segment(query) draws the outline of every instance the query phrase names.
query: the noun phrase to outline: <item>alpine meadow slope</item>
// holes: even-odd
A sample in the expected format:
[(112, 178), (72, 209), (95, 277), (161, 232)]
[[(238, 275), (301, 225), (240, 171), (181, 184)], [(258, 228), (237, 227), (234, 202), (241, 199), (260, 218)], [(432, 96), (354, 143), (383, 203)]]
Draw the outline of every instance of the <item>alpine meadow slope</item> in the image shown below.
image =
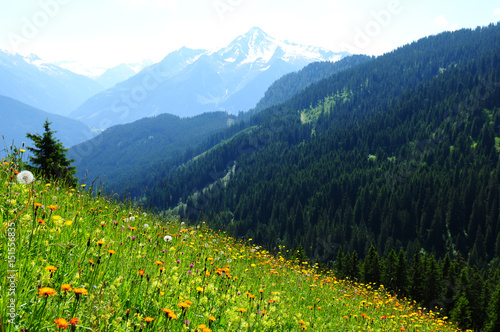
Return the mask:
[(58, 180), (47, 182), (23, 169), (22, 156), (10, 149), (9, 156), (0, 163), (0, 223), (6, 231), (6, 241), (0, 242), (0, 255), (9, 258), (0, 260), (0, 270), (5, 272), (0, 280), (0, 329), (5, 332), (58, 330), (81, 331), (172, 331), (193, 330), (205, 332), (240, 331), (297, 331), (307, 329), (322, 331), (354, 330), (360, 326), (376, 330), (398, 329), (402, 331), (457, 331), (457, 326), (438, 313), (426, 312), (408, 300), (398, 298), (383, 289), (374, 290), (372, 286), (337, 278), (331, 272), (299, 260), (287, 260), (280, 254), (273, 254), (249, 241), (242, 241), (210, 229), (203, 223), (189, 227), (175, 217), (160, 217), (103, 195), (96, 197), (81, 188), (70, 188)]

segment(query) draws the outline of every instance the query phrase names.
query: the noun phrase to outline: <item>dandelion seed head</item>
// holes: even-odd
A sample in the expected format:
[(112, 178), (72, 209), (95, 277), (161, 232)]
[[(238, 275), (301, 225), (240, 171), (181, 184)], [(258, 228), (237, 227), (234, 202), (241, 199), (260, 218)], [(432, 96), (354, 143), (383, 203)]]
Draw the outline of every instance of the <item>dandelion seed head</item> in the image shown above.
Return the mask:
[(33, 174), (29, 171), (25, 171), (21, 171), (18, 175), (17, 173), (17, 181), (21, 184), (28, 184), (32, 183), (35, 179)]

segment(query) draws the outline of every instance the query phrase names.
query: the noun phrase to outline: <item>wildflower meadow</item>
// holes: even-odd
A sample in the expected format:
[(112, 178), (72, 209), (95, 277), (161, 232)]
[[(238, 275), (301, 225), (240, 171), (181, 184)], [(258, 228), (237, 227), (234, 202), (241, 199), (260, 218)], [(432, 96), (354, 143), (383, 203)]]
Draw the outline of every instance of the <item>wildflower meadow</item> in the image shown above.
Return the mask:
[(286, 260), (281, 253), (272, 254), (251, 241), (233, 238), (220, 231), (208, 229), (204, 224), (187, 225), (175, 216), (161, 217), (103, 195), (95, 188), (71, 188), (57, 181), (47, 182), (23, 169), (23, 150), (12, 149), (0, 164), (0, 219), (2, 241), (0, 247), (0, 331), (214, 331), (458, 331), (457, 327), (438, 313), (416, 307), (408, 300), (398, 298), (382, 286), (376, 288), (372, 285), (337, 279), (332, 271), (321, 271), (317, 265), (306, 262)]

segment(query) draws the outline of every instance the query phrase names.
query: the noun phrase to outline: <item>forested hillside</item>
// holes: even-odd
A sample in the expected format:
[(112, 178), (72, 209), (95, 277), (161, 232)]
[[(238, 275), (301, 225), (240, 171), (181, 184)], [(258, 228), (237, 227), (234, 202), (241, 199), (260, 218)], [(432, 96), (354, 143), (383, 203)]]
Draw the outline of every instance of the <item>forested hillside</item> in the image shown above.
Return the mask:
[(182, 118), (168, 114), (163, 114), (153, 117), (145, 118), (129, 124), (113, 126), (94, 138), (71, 148), (69, 155), (74, 160), (78, 170), (78, 177), (83, 181), (87, 180), (92, 181), (97, 177), (104, 181), (107, 187), (116, 193), (125, 194), (130, 186), (134, 187), (134, 181), (140, 181), (149, 175), (143, 173), (145, 169), (151, 168), (158, 169), (169, 169), (172, 165), (176, 165), (180, 162), (178, 159), (187, 155), (193, 155), (192, 147), (198, 145), (213, 134), (230, 126), (234, 118), (223, 112), (206, 113), (192, 118)]
[[(252, 237), (261, 243), (271, 246), (282, 244), (293, 248), (301, 244), (308, 257), (322, 256), (324, 249), (318, 242), (318, 238), (341, 244), (348, 251), (357, 250), (362, 256), (372, 243), (382, 252), (402, 248), (423, 248), (442, 257), (445, 253), (471, 255), (472, 263), (485, 265), (500, 252), (497, 185), (497, 136), (499, 97), (499, 26), (492, 26), (482, 29), (466, 30), (429, 37), (346, 71), (310, 87), (287, 103), (267, 109), (253, 117), (246, 131), (164, 177), (148, 191), (148, 201), (159, 208), (172, 207), (180, 200), (187, 204), (185, 214), (194, 219), (200, 212), (210, 215), (217, 226), (231, 229), (235, 235)], [(190, 195), (225, 176), (227, 181), (201, 194), (195, 195), (196, 201)], [(321, 112), (316, 121), (300, 121), (319, 108)], [(232, 175), (227, 172), (234, 167), (235, 171)]]

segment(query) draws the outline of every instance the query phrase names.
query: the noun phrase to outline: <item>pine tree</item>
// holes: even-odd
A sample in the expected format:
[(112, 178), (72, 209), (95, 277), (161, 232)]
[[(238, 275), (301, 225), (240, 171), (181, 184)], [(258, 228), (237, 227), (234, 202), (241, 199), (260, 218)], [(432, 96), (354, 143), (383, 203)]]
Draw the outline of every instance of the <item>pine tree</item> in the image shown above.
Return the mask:
[(363, 275), (365, 283), (372, 283), (379, 284), (381, 275), (380, 267), (379, 256), (373, 245), (369, 249), (367, 256), (364, 261), (363, 268)]
[(500, 331), (500, 318), (499, 314), (500, 310), (500, 285), (497, 285), (495, 290), (490, 290), (494, 292), (493, 293), (489, 303), (488, 310), (488, 320), (484, 331), (489, 332)]
[(397, 291), (402, 295), (408, 295), (408, 277), (407, 273), (405, 256), (404, 251), (400, 249), (397, 262), (395, 279), (394, 284), (396, 291)]
[(68, 160), (66, 157), (66, 153), (69, 149), (65, 149), (60, 141), (54, 136), (55, 132), (50, 129), (51, 124), (47, 119), (44, 123), (44, 127), (45, 131), (43, 135), (27, 133), (26, 136), (34, 142), (34, 147), (28, 147), (27, 149), (33, 154), (30, 158), (30, 166), (31, 170), (40, 172), (46, 179), (50, 180), (56, 178), (61, 179), (67, 182), (72, 186), (76, 185), (76, 180), (74, 177), (77, 168), (70, 166), (74, 160)]

